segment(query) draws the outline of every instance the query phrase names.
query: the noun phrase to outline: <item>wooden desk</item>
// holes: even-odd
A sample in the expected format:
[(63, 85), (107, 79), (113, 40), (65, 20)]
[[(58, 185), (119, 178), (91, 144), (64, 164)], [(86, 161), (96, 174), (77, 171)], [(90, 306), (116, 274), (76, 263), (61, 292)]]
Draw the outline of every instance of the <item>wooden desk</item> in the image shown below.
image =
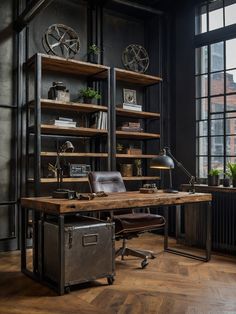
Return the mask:
[[(43, 253), (40, 243), (42, 243), (42, 233), (39, 226), (43, 227), (44, 220), (46, 215), (52, 215), (57, 217), (60, 243), (59, 256), (58, 262), (60, 266), (61, 272), (60, 280), (58, 290), (60, 294), (64, 294), (64, 281), (62, 273), (64, 254), (63, 250), (64, 238), (64, 219), (66, 215), (82, 213), (105, 211), (110, 211), (118, 209), (126, 209), (141, 207), (163, 207), (166, 221), (164, 236), (164, 247), (165, 251), (205, 261), (209, 261), (211, 252), (211, 202), (212, 198), (211, 194), (206, 194), (200, 193), (190, 194), (187, 192), (180, 192), (176, 194), (167, 193), (159, 192), (155, 194), (144, 194), (137, 192), (111, 193), (106, 197), (97, 197), (92, 200), (68, 200), (54, 199), (51, 197), (44, 197), (22, 198), (21, 203), (22, 210), (21, 213), (22, 233), (21, 242), (21, 271), (37, 280), (43, 280)], [(207, 221), (206, 253), (206, 257), (197, 256), (172, 249), (168, 247), (168, 207), (174, 205), (178, 211), (180, 206), (191, 203), (207, 203), (206, 219)], [(33, 271), (27, 270), (26, 257), (26, 245), (27, 223), (27, 209), (33, 210), (33, 220), (34, 232), (33, 241), (34, 245), (33, 256)], [(40, 225), (38, 223), (40, 219)]]

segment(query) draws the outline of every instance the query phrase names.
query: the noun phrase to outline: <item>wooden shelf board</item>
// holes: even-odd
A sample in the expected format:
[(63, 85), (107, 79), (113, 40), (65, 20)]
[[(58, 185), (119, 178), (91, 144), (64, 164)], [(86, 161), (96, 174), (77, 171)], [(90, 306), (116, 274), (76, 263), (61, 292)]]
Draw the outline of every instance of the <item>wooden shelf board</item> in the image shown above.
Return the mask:
[[(60, 154), (60, 156), (69, 157), (102, 157), (107, 158), (108, 156), (108, 154), (106, 153), (79, 153), (73, 152), (75, 153), (64, 153)], [(43, 157), (57, 157), (57, 153), (55, 152), (41, 152), (40, 156), (41, 155)]]
[(148, 158), (146, 159), (151, 158), (149, 159), (157, 157), (157, 155), (140, 154), (139, 155), (125, 154), (116, 154), (116, 158), (138, 158), (136, 159), (144, 158), (142, 159)]
[[(88, 182), (88, 178), (86, 177), (83, 177), (79, 178), (63, 178), (63, 182), (65, 183), (82, 182)], [(41, 178), (40, 182), (43, 183), (57, 183), (57, 179), (55, 178)], [(29, 178), (28, 181), (30, 183), (34, 183), (34, 179), (33, 178)]]
[(52, 134), (65, 135), (84, 136), (88, 136), (103, 135), (107, 134), (107, 130), (99, 129), (88, 128), (80, 127), (72, 128), (74, 127), (63, 127), (59, 126), (42, 124), (41, 127), (41, 132), (44, 134)]
[(160, 134), (151, 133), (139, 132), (131, 132), (119, 131), (120, 130), (116, 131), (116, 136), (119, 138), (124, 138), (141, 139), (156, 139), (160, 138)]
[(124, 116), (138, 118), (149, 119), (147, 118), (154, 119), (158, 119), (160, 116), (160, 114), (158, 113), (140, 111), (128, 110), (120, 108), (116, 108), (116, 114), (120, 116)]
[(116, 74), (116, 78), (118, 81), (122, 81), (139, 85), (144, 86), (152, 85), (158, 83), (162, 81), (162, 78), (155, 76), (145, 74), (136, 72), (130, 71), (123, 69), (115, 68)]
[[(106, 112), (107, 111), (107, 107), (105, 106), (90, 104), (79, 103), (71, 102), (66, 102), (48, 99), (41, 99), (41, 107), (44, 108), (56, 110), (55, 109), (70, 111), (77, 112), (81, 112), (90, 113), (100, 111)], [(34, 108), (34, 101), (30, 101), (29, 106), (33, 108)]]
[(139, 176), (141, 177), (135, 176), (131, 176), (133, 177), (123, 177), (123, 180), (126, 181), (140, 181), (144, 180), (142, 181), (149, 180), (147, 181), (151, 180), (149, 181), (156, 180), (160, 180), (160, 177), (158, 176)]
[[(38, 55), (41, 56), (42, 60), (42, 69), (45, 70), (60, 72), (77, 75), (87, 76), (91, 76), (93, 75), (97, 78), (106, 78), (107, 76), (107, 71), (109, 67), (102, 65), (85, 62), (71, 59), (67, 59), (60, 57), (43, 54), (39, 53)], [(34, 66), (36, 54), (28, 60), (27, 65), (28, 66)]]

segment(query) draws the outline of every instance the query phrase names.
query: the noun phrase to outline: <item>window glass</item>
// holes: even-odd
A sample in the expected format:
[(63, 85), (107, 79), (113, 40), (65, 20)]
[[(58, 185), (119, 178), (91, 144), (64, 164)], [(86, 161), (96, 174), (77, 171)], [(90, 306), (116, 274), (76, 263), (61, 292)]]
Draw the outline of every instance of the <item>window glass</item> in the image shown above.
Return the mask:
[[(223, 136), (220, 136), (216, 137), (211, 137), (211, 155), (220, 156), (222, 156), (224, 153), (224, 140)], [(211, 167), (213, 167), (212, 165)]]
[(196, 56), (195, 55), (196, 61), (195, 63), (196, 65), (195, 73), (198, 74), (202, 74), (207, 73), (208, 69), (208, 47), (206, 46), (198, 48), (197, 48), (195, 52)]
[(198, 140), (199, 143), (198, 148), (199, 151), (198, 152), (199, 155), (207, 155), (208, 147), (208, 138), (206, 137), (200, 137)]
[(218, 0), (219, 1), (215, 1), (209, 4), (209, 31), (217, 29), (223, 27), (223, 2)]
[(236, 57), (235, 59), (236, 53), (236, 37), (235, 39), (227, 40), (226, 43), (226, 69), (236, 68)]
[(197, 174), (199, 178), (206, 178), (208, 174), (208, 159), (205, 155), (205, 157), (199, 157), (197, 158), (198, 170)]
[(223, 94), (224, 92), (224, 72), (218, 72), (210, 75), (210, 81), (211, 79), (210, 86), (210, 95), (216, 95)]
[(231, 135), (236, 134), (236, 119), (234, 118), (230, 118), (232, 119), (226, 119), (226, 133), (227, 135)]
[(224, 165), (223, 161), (223, 157), (215, 156), (217, 157), (212, 157), (211, 160), (211, 168), (223, 169)]
[(210, 71), (212, 72), (217, 71), (222, 71), (224, 68), (224, 43), (222, 42), (217, 42), (219, 43), (215, 43), (210, 46), (210, 61), (211, 67)]
[(207, 13), (207, 9), (206, 5), (202, 5), (197, 8), (195, 18), (195, 32), (196, 34), (200, 34), (206, 32), (207, 30), (207, 16), (206, 11)]
[(226, 139), (226, 154), (230, 156), (232, 156), (236, 155), (236, 137), (234, 136), (227, 136)]
[(208, 115), (208, 103), (207, 98), (203, 98), (201, 99), (197, 99), (196, 102), (196, 119), (198, 120), (202, 120), (207, 119)]
[(200, 75), (202, 76), (197, 76), (196, 79), (196, 96), (197, 98), (204, 97), (208, 96), (208, 79), (207, 75)]
[(211, 135), (223, 135), (224, 131), (224, 128), (223, 119), (219, 119), (217, 120), (211, 120)]
[(236, 23), (236, 3), (234, 3), (234, 4), (226, 6), (225, 9), (225, 26), (231, 25)]
[(227, 95), (226, 98), (226, 111), (232, 111), (234, 110), (235, 112), (236, 108), (236, 94), (232, 95)]
[(220, 97), (211, 97), (210, 102), (210, 111), (214, 113), (219, 112), (223, 112), (224, 110), (224, 97), (222, 96)]
[(207, 121), (199, 121), (198, 124), (198, 132), (199, 136), (207, 136), (208, 132), (208, 125)]
[(230, 70), (232, 71), (227, 71), (226, 74), (226, 93), (231, 93), (236, 92), (236, 70)]

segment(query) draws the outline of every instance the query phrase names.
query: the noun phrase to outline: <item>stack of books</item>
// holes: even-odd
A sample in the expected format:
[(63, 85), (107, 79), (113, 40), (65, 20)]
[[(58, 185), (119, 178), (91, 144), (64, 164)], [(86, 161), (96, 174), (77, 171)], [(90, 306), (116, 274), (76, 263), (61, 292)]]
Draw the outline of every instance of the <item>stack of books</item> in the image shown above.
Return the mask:
[(139, 122), (126, 122), (121, 125), (123, 126), (118, 127), (118, 130), (132, 132), (143, 132), (143, 130), (141, 126), (141, 123)]
[(141, 112), (142, 110), (142, 105), (135, 104), (131, 103), (122, 103), (124, 104), (117, 105), (117, 107), (128, 110), (139, 111)]
[(94, 113), (91, 115), (90, 126), (92, 128), (101, 129), (105, 129), (106, 131), (108, 126), (107, 117), (107, 112), (104, 112), (101, 111)]
[(52, 120), (51, 119), (50, 124), (58, 126), (67, 127), (77, 127), (77, 122), (73, 121), (73, 119), (69, 118), (59, 117), (58, 119)]

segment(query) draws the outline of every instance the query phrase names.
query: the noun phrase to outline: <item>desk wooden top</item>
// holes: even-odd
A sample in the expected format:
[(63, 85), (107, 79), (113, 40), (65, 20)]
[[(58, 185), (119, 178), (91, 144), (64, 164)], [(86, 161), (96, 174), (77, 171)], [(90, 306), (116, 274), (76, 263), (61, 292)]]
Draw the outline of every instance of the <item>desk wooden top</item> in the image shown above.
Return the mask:
[(187, 192), (180, 192), (176, 194), (170, 193), (163, 193), (162, 191), (158, 191), (158, 193), (150, 194), (144, 194), (137, 191), (137, 192), (110, 193), (107, 197), (97, 197), (92, 200), (71, 200), (57, 199), (50, 197), (43, 197), (21, 198), (21, 207), (29, 208), (42, 211), (46, 213), (63, 214), (77, 212), (102, 211), (103, 209), (107, 211), (117, 209), (141, 207), (155, 206), (172, 205), (201, 202), (207, 202), (212, 200), (212, 195), (200, 193), (190, 194)]

